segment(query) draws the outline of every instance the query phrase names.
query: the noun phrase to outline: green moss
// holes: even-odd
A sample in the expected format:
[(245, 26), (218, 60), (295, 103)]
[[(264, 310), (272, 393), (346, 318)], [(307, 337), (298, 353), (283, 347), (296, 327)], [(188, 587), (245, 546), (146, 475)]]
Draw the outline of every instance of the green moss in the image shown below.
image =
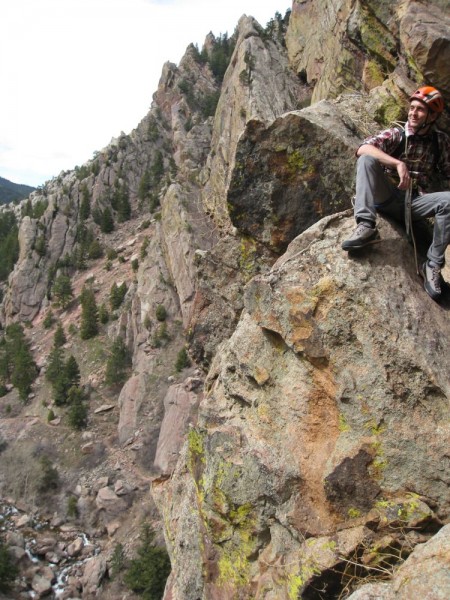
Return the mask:
[(358, 509), (354, 508), (349, 508), (347, 513), (349, 517), (349, 518), (354, 519), (352, 518), (357, 518), (361, 516), (361, 512)]

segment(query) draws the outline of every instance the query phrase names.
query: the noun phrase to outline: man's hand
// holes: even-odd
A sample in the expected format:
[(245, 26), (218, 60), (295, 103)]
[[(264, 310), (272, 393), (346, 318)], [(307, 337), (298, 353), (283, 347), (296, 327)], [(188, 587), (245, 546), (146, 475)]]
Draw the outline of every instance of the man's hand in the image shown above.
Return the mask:
[(400, 181), (397, 187), (401, 190), (407, 190), (409, 187), (411, 179), (407, 166), (404, 162), (399, 161), (396, 166), (397, 172), (399, 176)]

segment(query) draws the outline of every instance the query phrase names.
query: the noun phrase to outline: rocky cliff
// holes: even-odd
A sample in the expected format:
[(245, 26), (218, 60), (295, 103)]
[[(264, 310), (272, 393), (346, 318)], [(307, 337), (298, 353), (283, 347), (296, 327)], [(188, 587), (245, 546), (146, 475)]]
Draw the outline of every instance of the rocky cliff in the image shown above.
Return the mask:
[[(207, 38), (201, 53), (191, 45), (179, 65), (166, 63), (149, 113), (130, 135), (123, 135), (74, 172), (62, 173), (31, 196), (32, 205), (46, 207), (41, 213), (20, 217), (20, 256), (4, 290), (2, 324), (25, 321), (40, 374), (24, 407), (11, 387), (3, 398), (0, 426), (4, 463), (18, 469), (44, 451), (60, 465), (61, 484), (53, 510), (67, 521), (67, 494), (74, 496), (78, 509), (76, 524), (99, 539), (100, 559), (85, 570), (86, 584), (69, 585), (71, 597), (122, 597), (120, 585), (108, 579), (112, 549), (119, 541), (132, 556), (139, 524), (149, 519), (164, 535), (172, 566), (164, 600), (318, 598), (411, 598), (411, 580), (424, 598), (448, 597), (448, 458), (450, 381), (447, 366), (450, 335), (447, 300), (435, 304), (423, 291), (411, 249), (400, 226), (381, 220), (382, 243), (351, 257), (339, 245), (354, 225), (351, 215), (355, 150), (364, 135), (405, 117), (405, 100), (420, 82), (436, 84), (450, 103), (450, 25), (445, 2), (293, 1), (292, 11), (263, 27), (244, 15), (231, 39)], [(66, 408), (53, 405), (45, 376), (53, 334), (42, 323), (51, 309), (70, 334), (65, 348), (79, 359), (82, 383), (89, 392), (89, 417), (85, 432), (73, 432), (67, 425)], [(127, 285), (125, 300), (93, 340), (79, 340), (81, 289), (89, 285), (99, 304), (108, 305), (112, 283)], [(132, 355), (132, 367), (120, 390), (104, 384), (107, 347), (120, 335)], [(0, 480), (2, 495), (29, 505), (43, 503), (38, 493), (15, 485), (5, 467)], [(70, 275), (75, 299), (64, 309), (55, 305), (54, 283), (62, 273)], [(228, 68), (218, 75), (213, 59), (218, 48), (228, 54)], [(94, 240), (105, 250), (102, 258), (93, 253)], [(448, 111), (439, 124), (448, 131)], [(114, 228), (107, 227), (106, 215), (114, 216)], [(58, 418), (46, 423), (50, 407)], [(20, 448), (24, 460), (11, 460)], [(179, 363), (183, 350), (190, 358)]]

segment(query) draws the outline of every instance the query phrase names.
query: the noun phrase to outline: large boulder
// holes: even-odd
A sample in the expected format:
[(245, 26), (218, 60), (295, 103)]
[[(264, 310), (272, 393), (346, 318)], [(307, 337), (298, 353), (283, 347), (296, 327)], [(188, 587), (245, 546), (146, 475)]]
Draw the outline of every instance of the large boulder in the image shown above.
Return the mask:
[(334, 213), (351, 206), (355, 163), (355, 152), (361, 141), (356, 124), (335, 103), (324, 101), (308, 108), (284, 114), (267, 126), (261, 121), (254, 120), (249, 122), (237, 145), (235, 165), (228, 193), (228, 205), (232, 222), (239, 232), (256, 240), (280, 254), (295, 237), (325, 215)]

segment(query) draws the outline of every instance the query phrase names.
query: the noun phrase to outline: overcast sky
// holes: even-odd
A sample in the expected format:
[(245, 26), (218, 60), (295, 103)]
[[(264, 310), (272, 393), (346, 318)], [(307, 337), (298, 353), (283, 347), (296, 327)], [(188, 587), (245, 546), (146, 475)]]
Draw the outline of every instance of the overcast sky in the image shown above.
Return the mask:
[(208, 32), (231, 35), (243, 14), (253, 15), (264, 28), (277, 11), (283, 16), (292, 5), (291, 0), (226, 0), (222, 2), (211, 0), (0, 0), (0, 176), (16, 183), (38, 186), (62, 172), (83, 164), (122, 132), (129, 134), (147, 113), (158, 84), (163, 64), (167, 61), (179, 63), (190, 42), (201, 47)]

